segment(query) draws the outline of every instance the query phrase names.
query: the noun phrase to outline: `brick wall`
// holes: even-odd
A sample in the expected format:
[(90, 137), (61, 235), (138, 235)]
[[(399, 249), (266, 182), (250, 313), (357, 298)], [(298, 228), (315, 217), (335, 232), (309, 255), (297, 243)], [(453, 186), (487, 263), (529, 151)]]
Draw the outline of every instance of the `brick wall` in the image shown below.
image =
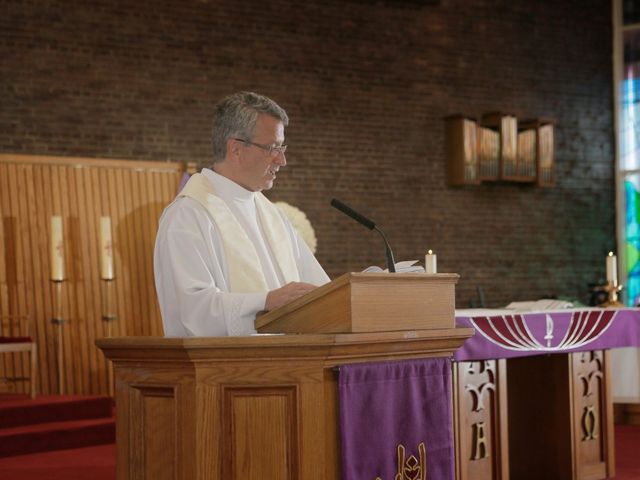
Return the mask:
[[(287, 135), (289, 165), (269, 197), (299, 206), (308, 214), (319, 236), (318, 257), (331, 276), (385, 262), (381, 240), (328, 206), (334, 196), (374, 218), (387, 234), (398, 259), (421, 259), (427, 247), (437, 251), (440, 271), (461, 273), (457, 306), (467, 307), (481, 285), (491, 306), (553, 294), (587, 298), (587, 284), (604, 275), (604, 255), (615, 246), (614, 214), (611, 9), (609, 1), (502, 0), (272, 1), (157, 0), (103, 1), (2, 0), (0, 22), (0, 152), (206, 162), (210, 159), (209, 135), (211, 106), (221, 96), (240, 89), (252, 89), (271, 96), (287, 109), (292, 120)], [(558, 186), (548, 189), (509, 184), (454, 188), (445, 185), (443, 116), (459, 112), (475, 115), (500, 109), (524, 117), (555, 117)]]

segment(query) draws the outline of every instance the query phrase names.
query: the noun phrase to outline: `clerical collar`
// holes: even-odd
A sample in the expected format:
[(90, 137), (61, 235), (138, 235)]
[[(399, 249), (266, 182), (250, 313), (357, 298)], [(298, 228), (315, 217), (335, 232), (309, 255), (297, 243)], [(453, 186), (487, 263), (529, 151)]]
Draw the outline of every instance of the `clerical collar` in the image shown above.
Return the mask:
[(203, 168), (201, 172), (212, 184), (217, 195), (223, 198), (231, 200), (249, 201), (254, 199), (256, 192), (250, 191), (226, 177), (212, 170), (205, 168)]

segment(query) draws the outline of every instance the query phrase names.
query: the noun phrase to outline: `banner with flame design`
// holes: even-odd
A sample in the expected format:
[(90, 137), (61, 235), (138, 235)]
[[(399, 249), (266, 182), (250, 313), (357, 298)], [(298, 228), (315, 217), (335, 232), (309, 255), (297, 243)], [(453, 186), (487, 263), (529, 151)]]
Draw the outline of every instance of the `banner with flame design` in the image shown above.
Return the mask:
[(477, 333), (455, 352), (455, 360), (460, 361), (507, 358), (532, 355), (543, 353), (562, 353), (600, 349), (640, 346), (640, 309), (583, 309), (575, 310), (523, 313), (507, 312), (499, 314), (495, 312), (485, 315), (474, 314), (468, 316), (462, 311), (456, 311), (456, 326), (461, 327), (473, 327)]
[(369, 364), (353, 364), (340, 366), (338, 378), (342, 469), (342, 480), (454, 480), (454, 457), (452, 428), (451, 363), (449, 358), (438, 358)]

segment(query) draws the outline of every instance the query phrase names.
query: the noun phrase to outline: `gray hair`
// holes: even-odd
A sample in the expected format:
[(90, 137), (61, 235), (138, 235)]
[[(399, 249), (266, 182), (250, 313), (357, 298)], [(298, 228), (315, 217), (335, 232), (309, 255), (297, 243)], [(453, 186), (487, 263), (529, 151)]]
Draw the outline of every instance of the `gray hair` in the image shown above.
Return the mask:
[(229, 95), (216, 104), (214, 108), (212, 137), (213, 141), (213, 163), (222, 162), (226, 156), (227, 143), (230, 138), (237, 138), (251, 140), (259, 114), (267, 114), (279, 120), (287, 127), (289, 120), (285, 110), (268, 97), (252, 92), (244, 91)]

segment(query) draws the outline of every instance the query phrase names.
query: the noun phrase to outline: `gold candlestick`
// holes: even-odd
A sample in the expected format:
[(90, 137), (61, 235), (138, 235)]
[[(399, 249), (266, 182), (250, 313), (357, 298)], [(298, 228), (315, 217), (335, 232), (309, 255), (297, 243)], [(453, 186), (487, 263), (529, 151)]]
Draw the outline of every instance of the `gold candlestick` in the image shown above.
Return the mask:
[(624, 306), (618, 299), (618, 293), (623, 290), (623, 285), (618, 285), (617, 282), (609, 281), (606, 287), (603, 287), (608, 294), (608, 300), (599, 306), (606, 308), (624, 308)]

